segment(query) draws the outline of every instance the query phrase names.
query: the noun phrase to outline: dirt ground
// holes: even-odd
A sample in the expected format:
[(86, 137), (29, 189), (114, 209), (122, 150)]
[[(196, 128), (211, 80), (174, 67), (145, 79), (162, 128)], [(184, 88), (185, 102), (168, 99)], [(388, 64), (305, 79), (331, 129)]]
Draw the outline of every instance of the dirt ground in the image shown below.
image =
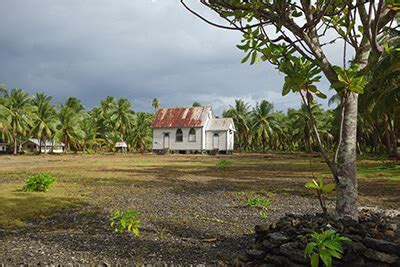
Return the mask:
[[(99, 264), (166, 263), (197, 264), (229, 261), (245, 248), (250, 240), (254, 225), (273, 221), (287, 213), (303, 213), (319, 211), (319, 206), (313, 195), (304, 188), (304, 183), (314, 176), (330, 174), (318, 155), (309, 154), (275, 153), (271, 154), (236, 154), (231, 156), (182, 155), (81, 155), (0, 156), (0, 264), (12, 265), (25, 263), (34, 264)], [(359, 161), (359, 176), (360, 205), (396, 209), (400, 203), (400, 169), (396, 163), (388, 160), (367, 158)], [(142, 224), (141, 235), (138, 239), (127, 233), (116, 233), (110, 226), (110, 214), (117, 209), (122, 210), (131, 209), (139, 212)], [(49, 172), (58, 178), (53, 190), (46, 193), (25, 193), (21, 189), (27, 176), (42, 172)], [(246, 206), (246, 200), (256, 194), (269, 198), (271, 202), (267, 218), (261, 219), (258, 209)], [(223, 158), (233, 163), (224, 170), (218, 169), (217, 164)], [(333, 206), (333, 195), (329, 205)]]

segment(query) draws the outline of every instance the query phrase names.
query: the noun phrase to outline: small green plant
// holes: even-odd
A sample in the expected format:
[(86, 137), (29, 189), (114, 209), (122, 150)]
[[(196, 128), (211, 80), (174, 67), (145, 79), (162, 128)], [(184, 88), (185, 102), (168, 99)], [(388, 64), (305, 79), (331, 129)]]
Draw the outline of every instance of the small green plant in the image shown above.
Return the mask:
[(118, 232), (122, 233), (126, 230), (132, 233), (137, 237), (141, 236), (140, 235), (139, 229), (141, 225), (141, 223), (138, 217), (138, 213), (134, 211), (130, 210), (124, 211), (116, 210), (113, 214), (110, 220), (111, 221), (111, 225), (117, 233)]
[(321, 259), (325, 267), (332, 267), (332, 258), (342, 259), (343, 253), (342, 242), (351, 242), (351, 239), (338, 234), (333, 230), (329, 229), (321, 233), (315, 232), (310, 234), (312, 241), (308, 243), (306, 247), (304, 252), (305, 258), (309, 258), (311, 263), (311, 267), (318, 267)]
[(225, 170), (228, 167), (232, 165), (232, 162), (228, 160), (222, 159), (218, 161), (217, 164), (217, 168), (221, 170)]
[(23, 187), (23, 191), (28, 192), (45, 192), (49, 191), (55, 182), (56, 181), (55, 177), (47, 173), (42, 173), (34, 175), (28, 177), (25, 181), (25, 185)]
[(307, 189), (315, 191), (324, 215), (325, 217), (327, 213), (326, 198), (325, 194), (332, 192), (335, 188), (335, 184), (331, 183), (326, 183), (324, 182), (324, 178), (321, 176), (318, 180), (314, 179), (313, 178), (311, 182), (306, 183), (305, 186)]
[(259, 217), (262, 219), (267, 219), (269, 215), (267, 211), (263, 210), (262, 209), (259, 213)]
[(269, 199), (259, 195), (255, 195), (246, 200), (246, 204), (247, 206), (252, 207), (257, 207), (263, 209), (268, 209), (270, 205), (270, 201)]

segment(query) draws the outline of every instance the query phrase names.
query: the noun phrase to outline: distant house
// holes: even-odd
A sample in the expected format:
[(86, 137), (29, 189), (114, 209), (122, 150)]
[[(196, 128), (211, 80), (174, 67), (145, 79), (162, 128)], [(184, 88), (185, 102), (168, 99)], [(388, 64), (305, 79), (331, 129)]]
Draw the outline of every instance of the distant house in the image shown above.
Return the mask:
[(192, 151), (206, 152), (215, 151), (225, 153), (232, 153), (234, 146), (234, 139), (235, 127), (232, 118), (216, 118), (214, 113), (210, 107), (193, 107), (189, 108), (165, 108), (159, 109), (152, 124), (153, 134), (153, 151), (158, 152), (167, 151), (169, 150), (183, 152)]
[(40, 140), (38, 139), (30, 139), (28, 140), (22, 144), (22, 151), (29, 153), (36, 153), (40, 151), (43, 153), (63, 153), (65, 148), (65, 146), (63, 143), (57, 142), (53, 140), (48, 140), (40, 142)]
[(0, 140), (0, 153), (7, 153), (9, 152), (9, 148), (8, 144), (3, 142)]

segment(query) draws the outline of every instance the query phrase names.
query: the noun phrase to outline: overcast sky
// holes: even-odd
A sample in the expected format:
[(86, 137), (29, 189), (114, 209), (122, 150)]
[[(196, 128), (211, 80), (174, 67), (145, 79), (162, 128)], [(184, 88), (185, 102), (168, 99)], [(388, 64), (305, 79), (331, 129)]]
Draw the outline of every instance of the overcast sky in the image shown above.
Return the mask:
[[(1, 0), (0, 19), (0, 82), (11, 88), (18, 87), (33, 93), (41, 91), (53, 96), (56, 101), (63, 102), (69, 96), (74, 96), (80, 99), (88, 109), (96, 105), (106, 96), (125, 97), (131, 101), (136, 111), (152, 111), (151, 99), (155, 97), (159, 98), (163, 107), (189, 106), (195, 101), (212, 106), (217, 114), (234, 103), (234, 99), (241, 98), (253, 104), (263, 99), (273, 102), (278, 110), (299, 106), (300, 100), (298, 95), (280, 96), (284, 76), (267, 63), (254, 66), (239, 63), (244, 54), (234, 46), (241, 40), (241, 33), (213, 28), (190, 14), (175, 0)], [(212, 14), (190, 0), (188, 2), (203, 14), (213, 18)], [(328, 85), (324, 83), (320, 86), (326, 89)]]

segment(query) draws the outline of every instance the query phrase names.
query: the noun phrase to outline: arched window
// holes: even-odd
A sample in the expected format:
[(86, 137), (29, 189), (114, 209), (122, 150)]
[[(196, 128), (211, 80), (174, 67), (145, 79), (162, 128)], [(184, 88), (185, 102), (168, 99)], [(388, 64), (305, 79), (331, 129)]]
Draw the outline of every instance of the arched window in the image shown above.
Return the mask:
[(176, 142), (182, 142), (183, 140), (183, 133), (181, 129), (179, 129), (181, 128), (177, 129), (176, 134)]
[(196, 130), (193, 128), (191, 128), (189, 132), (189, 134), (188, 138), (189, 142), (196, 142)]

